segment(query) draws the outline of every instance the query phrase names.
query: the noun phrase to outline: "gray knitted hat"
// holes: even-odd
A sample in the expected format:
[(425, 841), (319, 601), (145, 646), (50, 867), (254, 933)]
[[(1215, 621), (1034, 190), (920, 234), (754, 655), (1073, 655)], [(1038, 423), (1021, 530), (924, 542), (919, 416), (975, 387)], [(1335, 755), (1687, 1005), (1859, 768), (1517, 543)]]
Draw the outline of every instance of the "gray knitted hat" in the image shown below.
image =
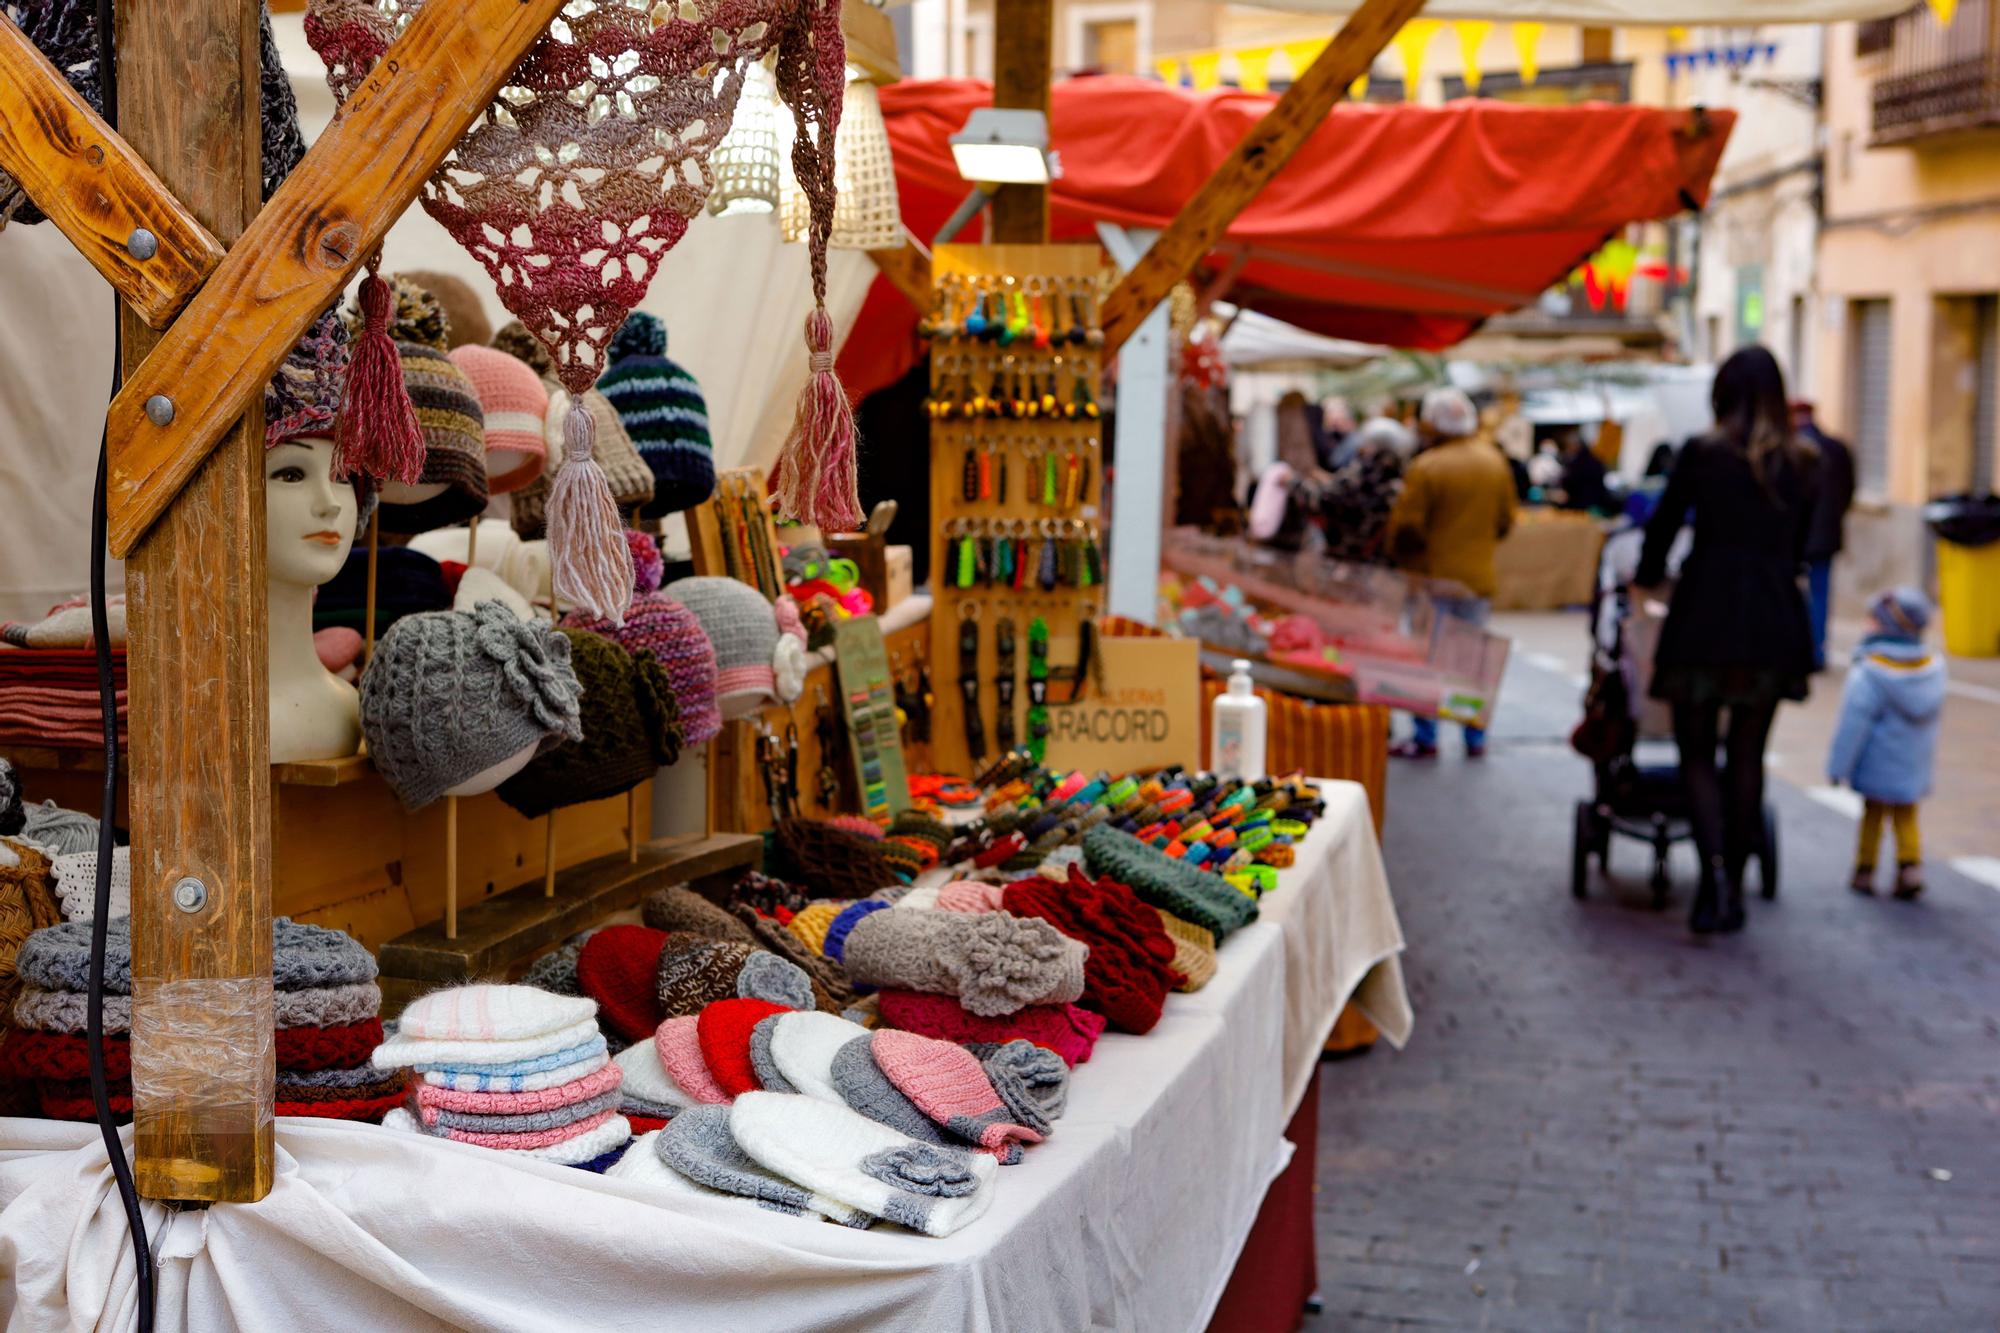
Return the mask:
[(1018, 1111), (1029, 1110), (1050, 1122), (1060, 1118), (1066, 1108), (1070, 1069), (1063, 1059), (1050, 1050), (1019, 1038), (1003, 1043), (968, 1043), (965, 1048), (978, 1058), (1004, 1103)]
[(483, 1133), (516, 1134), (534, 1133), (558, 1129), (604, 1112), (618, 1110), (621, 1102), (621, 1091), (615, 1087), (596, 1096), (561, 1106), (536, 1111), (505, 1114), (483, 1114), (441, 1109), (425, 1120), (426, 1126)]
[(743, 716), (776, 696), (773, 664), (778, 651), (779, 633), (775, 609), (756, 588), (728, 577), (704, 576), (679, 580), (663, 589), (695, 615), (714, 648), (717, 667), (716, 703), (725, 718)]
[[(377, 974), (376, 961), (364, 946), (343, 932), (278, 917), (273, 920), (273, 987), (280, 992), (358, 987), (373, 982)], [(23, 944), (17, 959), (17, 971), (25, 984), (44, 991), (88, 991), (91, 922), (64, 922), (35, 932)], [(107, 995), (122, 996), (131, 994), (130, 919), (122, 917), (108, 921), (104, 986)]]
[(773, 1013), (753, 1026), (749, 1043), (750, 1063), (759, 1085), (764, 1091), (796, 1094), (800, 1091), (786, 1079), (772, 1056), (771, 1047), (778, 1020), (785, 1015)]
[(810, 979), (801, 967), (774, 954), (759, 950), (745, 959), (736, 977), (737, 997), (759, 999), (795, 1010), (815, 1010), (817, 1002)]
[(1087, 947), (1039, 919), (1016, 917), (1006, 912), (970, 913), (892, 909), (873, 912), (854, 925), (845, 942), (843, 960), (856, 983), (956, 996), (968, 1013), (990, 1017), (1014, 1013), (1025, 1007), (1066, 1003), (1082, 997)]
[(404, 616), (381, 639), (361, 683), (361, 722), (374, 763), (409, 811), (419, 809), (458, 785), (531, 746), (545, 748), (562, 740), (581, 740), (580, 685), (570, 663), (570, 641), (544, 623), (522, 621), (498, 601), (480, 603), (473, 612), (441, 611)]
[(690, 1180), (717, 1190), (749, 1198), (773, 1210), (800, 1216), (809, 1210), (812, 1196), (804, 1189), (769, 1172), (744, 1153), (732, 1135), (728, 1105), (702, 1105), (686, 1109), (673, 1118), (655, 1140), (655, 1149), (662, 1162)]
[(872, 1052), (872, 1034), (865, 1034), (849, 1040), (834, 1057), (830, 1069), (832, 1082), (850, 1108), (867, 1117), (922, 1142), (941, 1144), (949, 1142), (942, 1130), (881, 1072)]

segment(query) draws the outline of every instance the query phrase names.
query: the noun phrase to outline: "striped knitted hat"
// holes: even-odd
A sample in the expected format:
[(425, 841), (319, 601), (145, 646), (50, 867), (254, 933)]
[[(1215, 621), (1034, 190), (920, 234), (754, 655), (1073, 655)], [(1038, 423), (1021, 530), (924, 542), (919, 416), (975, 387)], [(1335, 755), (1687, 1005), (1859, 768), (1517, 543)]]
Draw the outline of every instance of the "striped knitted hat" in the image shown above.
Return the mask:
[(658, 588), (663, 565), (651, 535), (629, 530), (626, 535), (634, 558), (636, 595), (621, 627), (574, 610), (564, 616), (563, 626), (589, 630), (617, 642), (632, 654), (650, 650), (663, 673), (678, 707), (683, 744), (693, 746), (704, 744), (720, 732), (721, 718), (716, 702), (717, 670), (715, 651), (694, 612)]
[(724, 718), (744, 717), (773, 698), (777, 692), (773, 664), (778, 648), (779, 635), (774, 609), (757, 589), (728, 577), (702, 576), (678, 580), (664, 590), (694, 613), (713, 647), (717, 668), (717, 703)]
[(715, 491), (715, 475), (706, 404), (696, 379), (666, 355), (667, 333), (662, 321), (647, 313), (635, 312), (626, 319), (607, 349), (608, 368), (597, 385), (616, 411), (655, 480), (654, 498), (641, 512), (648, 518), (685, 510), (708, 500)]
[(548, 455), (543, 430), (550, 396), (540, 377), (529, 365), (506, 353), (476, 344), (465, 344), (450, 350), (450, 360), (469, 378), (483, 410), (488, 489), (491, 494), (505, 494), (519, 489), (541, 475)]
[(429, 292), (401, 278), (395, 280), (396, 308), (389, 330), (401, 360), (404, 384), (414, 406), (425, 446), (425, 461), (419, 482), (412, 488), (389, 482), (383, 489), (380, 518), (383, 531), (411, 535), (459, 523), (482, 513), (488, 503), (483, 411), (470, 379), (446, 355), (449, 327), (441, 305)]

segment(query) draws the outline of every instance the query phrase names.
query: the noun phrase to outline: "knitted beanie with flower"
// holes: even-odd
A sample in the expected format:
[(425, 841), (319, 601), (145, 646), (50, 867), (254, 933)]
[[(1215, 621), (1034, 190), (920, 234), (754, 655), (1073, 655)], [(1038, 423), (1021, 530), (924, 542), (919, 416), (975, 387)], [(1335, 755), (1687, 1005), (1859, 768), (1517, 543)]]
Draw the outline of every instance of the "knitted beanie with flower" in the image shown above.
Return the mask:
[(583, 630), (557, 630), (571, 645), (570, 660), (582, 690), (580, 705), (581, 737), (545, 751), (497, 789), (502, 801), (532, 819), (559, 807), (603, 799), (626, 792), (678, 758), (681, 740), (676, 702), (664, 674), (648, 652), (630, 655), (603, 637)]
[(855, 925), (846, 939), (843, 960), (856, 982), (956, 996), (970, 1013), (999, 1017), (1035, 1005), (1060, 1004), (1078, 999), (1084, 993), (1086, 946), (1064, 936), (1046, 921), (1021, 919), (1002, 912), (975, 914), (892, 910), (873, 913)]

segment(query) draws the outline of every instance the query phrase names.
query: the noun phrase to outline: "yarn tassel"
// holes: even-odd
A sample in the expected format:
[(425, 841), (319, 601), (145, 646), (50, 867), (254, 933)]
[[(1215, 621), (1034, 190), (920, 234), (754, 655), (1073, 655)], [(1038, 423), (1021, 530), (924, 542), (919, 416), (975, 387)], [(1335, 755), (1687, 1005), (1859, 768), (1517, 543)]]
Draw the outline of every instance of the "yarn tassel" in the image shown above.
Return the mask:
[(555, 598), (616, 626), (622, 626), (634, 592), (633, 569), (629, 549), (606, 476), (594, 457), (595, 424), (580, 394), (573, 397), (563, 423), (564, 461), (550, 489), (546, 519)]
[(805, 329), (812, 373), (798, 400), (794, 423), (781, 455), (777, 488), (780, 510), (786, 516), (817, 527), (824, 533), (848, 532), (860, 528), (863, 518), (859, 503), (856, 464), (856, 427), (851, 405), (834, 372), (833, 325), (824, 305), (817, 306), (807, 317)]
[(373, 271), (362, 282), (359, 293), (363, 316), (362, 330), (352, 355), (335, 432), (334, 476), (343, 480), (357, 475), (415, 485), (421, 480), (425, 459), (425, 446), (417, 415), (404, 382), (400, 356), (387, 330), (394, 299), (389, 284)]

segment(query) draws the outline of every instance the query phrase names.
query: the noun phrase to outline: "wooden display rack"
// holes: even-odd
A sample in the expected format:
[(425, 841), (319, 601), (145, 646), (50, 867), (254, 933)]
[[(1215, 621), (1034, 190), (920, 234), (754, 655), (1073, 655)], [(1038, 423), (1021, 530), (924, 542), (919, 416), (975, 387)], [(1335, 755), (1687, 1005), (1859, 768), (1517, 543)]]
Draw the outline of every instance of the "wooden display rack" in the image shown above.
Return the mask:
[[(1028, 741), (1028, 627), (1037, 616), (1046, 622), (1051, 639), (1077, 639), (1080, 625), (1103, 610), (1103, 587), (1039, 589), (1031, 574), (1024, 590), (954, 586), (951, 559), (954, 520), (1025, 522), (1031, 526), (1048, 518), (1074, 519), (1101, 529), (1103, 472), (1102, 420), (1036, 419), (933, 420), (931, 427), (931, 580), (935, 596), (930, 625), (931, 666), (936, 700), (932, 721), (932, 752), (938, 770), (970, 776), (983, 762), (970, 753), (959, 685), (961, 629), (967, 618), (977, 624), (980, 713), (987, 761), (999, 754), (996, 628), (1002, 618), (1012, 620), (1014, 633), (1014, 731), (1017, 745)], [(932, 278), (1080, 280), (1094, 285), (1106, 261), (1096, 246), (998, 244), (938, 246), (931, 259)], [(931, 360), (932, 394), (955, 385), (960, 355), (975, 362), (975, 383), (1009, 354), (1064, 357), (1056, 392), (1066, 402), (1079, 369), (1094, 396), (1101, 382), (1101, 349), (1070, 344), (1044, 352), (960, 338), (936, 340)], [(1040, 505), (1029, 482), (1027, 449), (1077, 447), (1086, 463), (1085, 482), (1077, 506), (1058, 510)], [(995, 484), (993, 498), (968, 503), (963, 496), (965, 448), (987, 442), (1008, 458), (1009, 482), (1004, 503)]]

